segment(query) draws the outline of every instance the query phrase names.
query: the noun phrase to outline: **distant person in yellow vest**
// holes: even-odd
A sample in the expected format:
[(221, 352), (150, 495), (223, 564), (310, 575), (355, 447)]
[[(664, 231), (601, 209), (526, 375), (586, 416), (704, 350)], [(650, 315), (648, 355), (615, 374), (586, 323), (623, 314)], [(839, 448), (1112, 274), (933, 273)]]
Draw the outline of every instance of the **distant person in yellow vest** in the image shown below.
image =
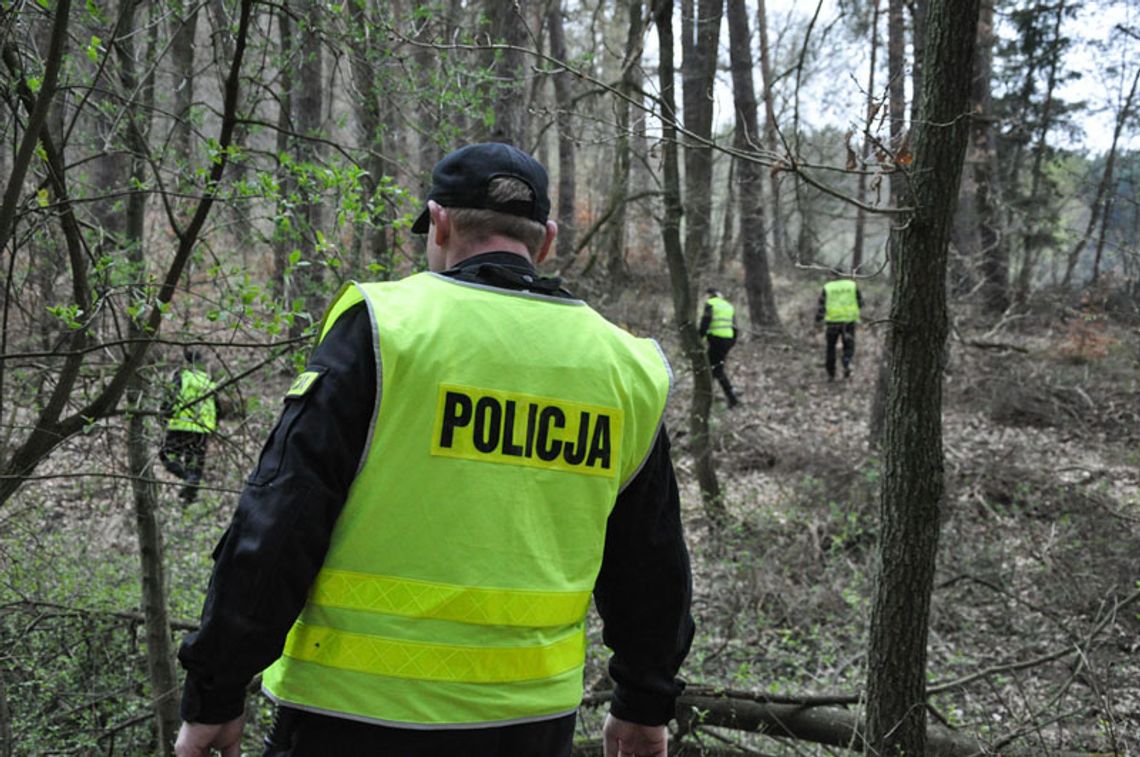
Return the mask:
[(733, 408), (739, 404), (739, 400), (725, 371), (725, 364), (728, 353), (735, 344), (737, 331), (734, 306), (717, 290), (711, 287), (707, 291), (708, 296), (698, 328), (699, 333), (706, 338), (709, 364), (713, 375), (719, 383), (725, 395), (728, 407)]
[(160, 460), (168, 471), (185, 482), (180, 493), (181, 498), (188, 503), (194, 501), (198, 494), (206, 461), (206, 455), (209, 437), (217, 430), (217, 405), (214, 395), (216, 387), (206, 370), (204, 358), (198, 351), (187, 348), (184, 352), (185, 365), (173, 375), (162, 413), (167, 420), (165, 436), (160, 453)]
[(178, 653), (186, 673), (177, 755), (239, 754), (245, 688), (258, 672), (277, 707), (266, 755), (446, 755), (460, 757), (548, 757), (570, 755), (583, 688), (586, 613), (592, 597), (603, 621), (614, 688), (604, 731), (605, 755), (666, 755), (668, 722), (681, 688), (675, 677), (692, 641), (691, 577), (663, 414), (672, 374), (657, 344), (617, 328), (533, 266), (548, 254), (555, 236), (544, 168), (526, 153), (505, 144), (476, 144), (451, 152), (435, 166), (426, 208), (411, 230), (427, 236), (428, 271), (394, 282), (345, 285), (325, 315), (309, 365), (285, 394), (283, 412), (239, 501), (233, 521), (220, 543), (199, 630), (189, 635)]
[(837, 278), (825, 284), (819, 296), (815, 322), (825, 324), (825, 368), (829, 381), (834, 381), (836, 374), (836, 349), (838, 341), (842, 341), (842, 362), (844, 379), (851, 376), (851, 366), (855, 351), (855, 335), (863, 300), (855, 281), (839, 269), (834, 272)]

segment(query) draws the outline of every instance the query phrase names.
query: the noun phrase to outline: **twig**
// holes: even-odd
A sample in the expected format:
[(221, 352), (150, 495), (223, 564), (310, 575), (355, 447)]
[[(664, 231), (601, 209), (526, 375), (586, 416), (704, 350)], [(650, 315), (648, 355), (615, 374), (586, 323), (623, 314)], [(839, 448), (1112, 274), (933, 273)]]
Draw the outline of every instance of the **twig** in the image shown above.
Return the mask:
[[(990, 667), (978, 672), (953, 681), (928, 686), (926, 690), (927, 696), (961, 688), (977, 680), (1001, 673), (1027, 669), (1042, 665), (1081, 651), (1079, 643), (1058, 651), (1025, 661)], [(1109, 615), (1096, 626), (1087, 637), (1090, 641), (1096, 636), (1114, 619), (1115, 615)], [(1115, 606), (1117, 610), (1130, 604), (1140, 597), (1140, 591), (1135, 591)]]
[[(103, 610), (70, 606), (56, 603), (29, 600), (21, 600), (21, 601), (0, 605), (0, 611), (9, 610), (55, 610), (60, 615), (106, 616), (123, 620), (138, 624), (144, 623), (145, 619), (141, 613), (123, 611)], [(198, 629), (198, 624), (186, 621), (170, 620), (170, 627), (175, 630), (194, 631)]]

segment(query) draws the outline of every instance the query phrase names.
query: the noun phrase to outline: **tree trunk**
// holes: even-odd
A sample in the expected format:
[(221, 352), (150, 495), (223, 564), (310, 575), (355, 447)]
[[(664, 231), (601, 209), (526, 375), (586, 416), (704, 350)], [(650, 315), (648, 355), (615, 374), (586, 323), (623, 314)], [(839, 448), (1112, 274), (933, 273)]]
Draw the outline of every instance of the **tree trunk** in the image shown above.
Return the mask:
[[(857, 178), (857, 199), (862, 203), (866, 203), (867, 191), (867, 177), (866, 170), (871, 152), (873, 122), (879, 106), (875, 96), (875, 73), (879, 43), (878, 35), (880, 0), (873, 0), (870, 47), (870, 58), (867, 85), (867, 101), (861, 152), (862, 160)], [(851, 264), (851, 269), (853, 273), (858, 271), (862, 265), (864, 254), (866, 214), (862, 207), (856, 207), (856, 214), (854, 240)]]
[(173, 69), (173, 115), (174, 119), (172, 144), (187, 181), (191, 180), (193, 140), (192, 109), (194, 98), (195, 41), (200, 3), (196, 0), (174, 0), (170, 20), (172, 26), (171, 49), (171, 58)]
[[(163, 543), (158, 517), (158, 500), (145, 429), (145, 383), (141, 373), (135, 372), (130, 378), (126, 391), (128, 460), (139, 544), (142, 611), (144, 618), (148, 680), (154, 708), (158, 744), (163, 755), (173, 755), (173, 746), (180, 723), (177, 674), (167, 606)], [(146, 186), (147, 172), (145, 135), (149, 129), (149, 115), (153, 110), (153, 80), (149, 75), (139, 88), (133, 40), (135, 3), (129, 1), (125, 4), (120, 39), (116, 41), (125, 92), (139, 91), (141, 106), (128, 109), (127, 140), (132, 155), (126, 217), (125, 243), (128, 259), (141, 271), (145, 270), (144, 241), (147, 192), (135, 188)], [(127, 331), (133, 340), (148, 339), (148, 334), (138, 321), (130, 320)], [(145, 298), (143, 291), (136, 291), (136, 298)]]
[(913, 57), (911, 78), (913, 95), (910, 110), (910, 119), (912, 123), (916, 121), (920, 103), (918, 94), (922, 92), (922, 82), (924, 66), (924, 37), (926, 13), (928, 0), (911, 0), (909, 5), (912, 21), (911, 36), (913, 48)]
[[(505, 142), (526, 149), (526, 98), (523, 54), (519, 49), (503, 50), (488, 51), (484, 63), (485, 68), (493, 73), (495, 82), (493, 90), (486, 91), (494, 113), (494, 123), (483, 127), (479, 141)], [(484, 31), (492, 43), (524, 48), (530, 46), (526, 19), (527, 0), (508, 2), (501, 0), (483, 0)]]
[(293, 107), (295, 83), (293, 72), (294, 42), (290, 9), (282, 7), (275, 14), (277, 20), (281, 63), (279, 75), (280, 82), (276, 95), (278, 107), (275, 151), (278, 158), (278, 180), (279, 186), (273, 242), (274, 258), (274, 268), (273, 279), (278, 297), (282, 299), (291, 298), (292, 283), (289, 274), (289, 257), (298, 240), (297, 223), (291, 217), (292, 213), (286, 201), (295, 191), (296, 183), (291, 171), (283, 170), (280, 161), (281, 157), (291, 153), (293, 139), (290, 135), (294, 132)]
[(719, 246), (717, 273), (723, 273), (730, 258), (734, 256), (739, 244), (738, 235), (734, 233), (736, 226), (736, 214), (734, 210), (739, 203), (733, 200), (739, 200), (737, 189), (736, 165), (737, 161), (731, 156), (727, 156), (728, 168), (726, 175), (726, 187), (724, 209)]
[(1116, 192), (1115, 186), (1113, 186), (1106, 200), (1096, 247), (1090, 281), (1090, 285), (1094, 285), (1098, 282), (1104, 249), (1106, 243), (1108, 226), (1112, 213)]
[[(12, 160), (11, 171), (8, 175), (0, 211), (0, 250), (6, 249), (11, 238), (27, 172), (34, 156), (41, 131), (45, 130), (52, 104), (57, 92), (58, 77), (63, 61), (63, 52), (67, 46), (67, 34), (71, 0), (61, 0), (55, 11), (44, 72), (40, 77), (40, 85), (28, 110), (28, 114), (18, 148)], [(26, 83), (17, 58), (13, 55), (4, 54), (4, 62), (14, 80), (19, 73), (21, 85)]]
[[(304, 21), (299, 40), (300, 66), (297, 96), (294, 101), (297, 133), (301, 136), (296, 145), (296, 161), (302, 166), (316, 168), (322, 152), (316, 139), (321, 133), (324, 98), (323, 86), (322, 5), (318, 0), (296, 0), (296, 14)], [(299, 295), (304, 298), (305, 309), (314, 323), (320, 319), (325, 305), (325, 297), (322, 291), (324, 275), (323, 252), (317, 243), (317, 233), (324, 230), (323, 205), (318, 182), (310, 182), (310, 187), (303, 190), (297, 212), (301, 227), (300, 251), (302, 259), (310, 264), (293, 272), (299, 287)], [(306, 324), (299, 319), (293, 325), (292, 334), (298, 336)]]
[[(763, 168), (759, 162), (740, 159), (738, 173), (738, 197), (746, 290), (752, 327), (756, 329), (780, 330), (780, 325), (768, 263), (764, 211), (763, 182)], [(752, 76), (753, 64), (745, 0), (728, 0), (728, 18), (735, 115), (735, 147), (742, 152), (753, 151), (760, 140), (754, 84)]]
[(1036, 141), (1033, 150), (1034, 155), (1028, 204), (1029, 214), (1028, 229), (1024, 236), (1021, 266), (1019, 270), (1014, 295), (1017, 302), (1023, 305), (1027, 300), (1032, 286), (1033, 276), (1043, 244), (1040, 219), (1041, 211), (1039, 205), (1044, 178), (1043, 170), (1048, 134), (1052, 126), (1055, 93), (1061, 59), (1061, 27), (1064, 15), (1067, 9), (1066, 0), (1059, 0), (1056, 6), (1051, 39), (1047, 56), (1049, 69)]
[[(757, 15), (757, 25), (760, 48), (760, 67), (762, 79), (762, 96), (765, 112), (764, 139), (765, 148), (773, 159), (783, 152), (779, 143), (774, 102), (774, 88), (775, 84), (772, 70), (766, 9), (766, 0), (758, 0)], [(774, 265), (786, 265), (789, 260), (786, 230), (780, 196), (781, 172), (769, 172), (769, 209), (772, 220), (771, 257)]]
[[(627, 99), (620, 99), (615, 102), (617, 129), (610, 197), (610, 207), (614, 208), (606, 238), (607, 273), (611, 292), (618, 292), (622, 290), (628, 276), (625, 259), (626, 213), (626, 199), (629, 194), (631, 159), (630, 104)], [(637, 72), (642, 53), (643, 13), (643, 0), (628, 0), (628, 31), (621, 72), (620, 89), (625, 98), (632, 97), (637, 86)]]
[(707, 143), (712, 134), (713, 107), (719, 33), (723, 11), (723, 0), (697, 0), (697, 17), (693, 23), (683, 23), (682, 46), (683, 118), (686, 129), (702, 142), (687, 138), (684, 151), (685, 171), (684, 214), (685, 224), (684, 247), (689, 269), (698, 274), (705, 268), (710, 251), (712, 196), (712, 149)]
[[(1102, 212), (1106, 218), (1110, 215), (1110, 200), (1106, 200), (1107, 193), (1114, 181), (1114, 172), (1119, 139), (1124, 125), (1129, 118), (1140, 75), (1140, 67), (1138, 67), (1129, 91), (1116, 115), (1112, 141), (1105, 160), (1105, 166), (1091, 207), (1090, 218), (1084, 233), (1068, 256), (1062, 286), (1066, 288), (1070, 286), (1072, 275), (1081, 254), (1097, 224)], [(1096, 258), (1098, 262), (1103, 245), (1104, 234), (1102, 224), (1102, 233), (1098, 242)], [(1096, 280), (1099, 265), (1094, 266), (1093, 280)]]
[(925, 673), (929, 614), (943, 496), (942, 373), (947, 325), (945, 282), (949, 235), (968, 134), (967, 108), (979, 7), (979, 0), (931, 0), (927, 20), (926, 67), (919, 119), (915, 124), (914, 161), (907, 192), (908, 204), (916, 209), (892, 235), (898, 238), (890, 320), (888, 401), (885, 428), (876, 585), (872, 609), (868, 662), (867, 739), (871, 753), (882, 755), (926, 755)]
[(380, 275), (376, 278), (387, 279), (391, 276), (392, 259), (387, 244), (386, 223), (383, 200), (378, 194), (382, 179), (389, 171), (384, 157), (385, 137), (385, 124), (381, 112), (382, 89), (381, 68), (376, 59), (382, 54), (384, 42), (376, 38), (377, 26), (361, 4), (351, 1), (348, 5), (351, 28), (346, 31), (352, 51), (352, 71), (355, 88), (353, 107), (355, 111), (360, 145), (368, 151), (363, 162), (366, 173), (361, 180), (367, 196), (376, 204), (358, 232), (365, 252), (354, 266), (358, 270), (367, 270), (368, 263), (377, 263), (380, 267)]
[[(888, 97), (890, 132), (890, 146), (895, 158), (903, 145), (905, 128), (905, 71), (904, 0), (889, 0), (888, 9)], [(883, 355), (880, 361), (875, 390), (872, 399), (868, 425), (871, 444), (876, 446), (881, 442), (885, 423), (889, 375), (887, 357), (891, 352), (892, 329), (885, 331)], [(889, 181), (889, 206), (898, 208), (900, 194), (904, 191), (906, 176), (897, 164)], [(893, 281), (895, 264), (899, 256), (899, 237), (893, 227), (887, 243), (887, 275)]]
[(674, 87), (672, 0), (654, 0), (653, 13), (657, 28), (660, 53), (659, 70), (659, 87), (662, 112), (665, 117), (662, 122), (664, 177), (664, 219), (661, 226), (663, 243), (670, 275), (675, 324), (681, 340), (682, 347), (693, 374), (693, 397), (689, 418), (690, 446), (705, 512), (711, 527), (718, 527), (726, 521), (726, 513), (712, 459), (708, 422), (712, 401), (712, 378), (705, 352), (693, 319), (694, 301), (689, 270), (681, 242), (680, 229), (682, 210), (676, 130), (674, 124), (676, 110)]
[[(905, 96), (905, 75), (906, 53), (904, 16), (905, 0), (888, 0), (888, 78), (890, 141), (892, 150), (897, 151), (901, 145), (905, 128), (906, 105)], [(904, 178), (901, 172), (897, 171), (891, 174), (890, 191), (890, 201), (892, 206), (897, 206), (897, 199)]]
[[(557, 108), (558, 150), (558, 190), (557, 221), (560, 229), (557, 238), (557, 256), (563, 266), (568, 265), (575, 249), (577, 232), (576, 223), (576, 172), (575, 137), (573, 132), (571, 103), (572, 99), (572, 75), (567, 71), (562, 71), (554, 75), (553, 83)], [(550, 40), (551, 55), (558, 61), (567, 61), (567, 56), (561, 0), (551, 0), (547, 16), (547, 23)]]
[(1008, 247), (999, 234), (999, 215), (997, 199), (999, 184), (991, 83), (994, 41), (994, 0), (982, 0), (979, 17), (977, 50), (975, 58), (972, 103), (976, 116), (972, 121), (972, 135), (974, 150), (973, 176), (974, 202), (982, 280), (981, 296), (985, 310), (992, 315), (1003, 313), (1009, 305)]
[(8, 701), (7, 687), (3, 669), (0, 667), (0, 757), (11, 757), (14, 753), (15, 742), (12, 729), (11, 712)]

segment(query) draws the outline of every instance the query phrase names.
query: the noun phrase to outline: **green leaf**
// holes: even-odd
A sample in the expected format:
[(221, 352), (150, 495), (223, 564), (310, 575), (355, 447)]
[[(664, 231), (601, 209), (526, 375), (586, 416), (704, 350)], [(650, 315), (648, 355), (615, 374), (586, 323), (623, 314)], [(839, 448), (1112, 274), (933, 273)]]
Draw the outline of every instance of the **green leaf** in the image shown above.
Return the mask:
[(92, 35), (91, 39), (86, 48), (86, 53), (89, 60), (94, 64), (98, 63), (101, 47), (101, 40), (97, 35)]

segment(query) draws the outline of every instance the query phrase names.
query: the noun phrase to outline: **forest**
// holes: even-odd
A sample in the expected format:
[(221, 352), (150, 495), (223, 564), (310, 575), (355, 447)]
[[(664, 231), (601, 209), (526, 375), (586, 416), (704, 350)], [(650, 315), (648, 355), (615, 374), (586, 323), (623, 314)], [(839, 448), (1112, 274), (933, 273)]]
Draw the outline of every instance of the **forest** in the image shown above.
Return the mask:
[[(177, 644), (197, 625), (214, 552), (333, 296), (348, 281), (394, 280), (425, 269), (423, 238), (412, 234), (437, 159), (467, 142), (511, 142), (549, 169), (558, 248), (540, 268), (627, 331), (659, 340), (675, 375), (666, 415), (693, 569), (696, 639), (680, 674), (687, 683), (670, 726), (670, 755), (1140, 755), (1140, 242), (1140, 6), (1126, 0), (505, 0), (0, 0), (0, 298), (0, 754), (173, 754), (181, 686)], [(162, 464), (172, 381), (191, 352), (208, 369), (218, 410), (200, 488), (192, 493)], [(849, 273), (864, 298), (851, 377), (828, 381), (817, 308), (824, 283)], [(600, 620), (591, 609), (585, 683), (574, 755), (602, 755), (601, 726), (612, 692)], [(736, 305), (739, 336), (725, 366), (742, 402), (729, 408), (710, 370), (698, 324), (709, 287)], [(244, 752), (259, 753), (273, 710), (256, 680), (248, 691)]]

